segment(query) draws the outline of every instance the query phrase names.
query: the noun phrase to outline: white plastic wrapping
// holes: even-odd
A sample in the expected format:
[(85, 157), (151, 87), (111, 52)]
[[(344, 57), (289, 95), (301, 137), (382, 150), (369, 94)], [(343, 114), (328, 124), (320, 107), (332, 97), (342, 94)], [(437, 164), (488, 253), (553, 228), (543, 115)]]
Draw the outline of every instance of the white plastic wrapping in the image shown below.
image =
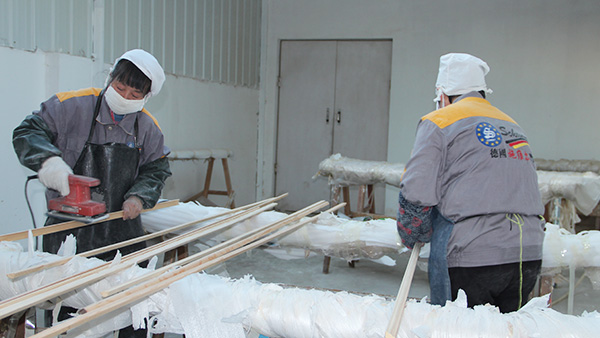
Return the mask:
[[(269, 337), (297, 337), (344, 338), (383, 337), (393, 310), (393, 301), (374, 295), (364, 296), (348, 293), (288, 288), (273, 284), (262, 284), (249, 277), (236, 280), (201, 273), (189, 276), (173, 284), (164, 291), (147, 299), (150, 308), (158, 309), (151, 318), (153, 333), (169, 332), (182, 333), (191, 338), (226, 337), (243, 338), (250, 329)], [(517, 312), (503, 315), (493, 306), (477, 306), (472, 309), (466, 308), (466, 300), (463, 293), (455, 302), (450, 302), (443, 307), (428, 304), (424, 301), (409, 300), (400, 326), (398, 337), (520, 337), (594, 337), (600, 335), (600, 316), (597, 312), (585, 313), (580, 316), (565, 315), (547, 308), (548, 297), (535, 298)], [(100, 337), (103, 333), (87, 331), (81, 337)], [(7, 246), (3, 246), (0, 255), (4, 259)], [(103, 323), (93, 322), (87, 326), (97, 326)], [(105, 282), (114, 285), (110, 280)]]
[(219, 159), (228, 158), (233, 156), (233, 152), (229, 149), (221, 148), (217, 148), (213, 149), (205, 149), (187, 150), (183, 150), (173, 151), (169, 154), (168, 158), (171, 160), (195, 160), (212, 158)]
[[(399, 187), (405, 164), (397, 163), (390, 163), (383, 161), (366, 161), (344, 157), (339, 154), (335, 154), (320, 162), (317, 176), (324, 176), (328, 178), (330, 185), (361, 185), (383, 183)], [(555, 198), (563, 198), (573, 202), (576, 208), (585, 215), (589, 214), (600, 201), (600, 175), (590, 172), (574, 172), (544, 171), (538, 170), (538, 183), (544, 205)]]
[(586, 215), (590, 214), (600, 200), (600, 175), (590, 172), (565, 172), (545, 171), (537, 170), (538, 182), (540, 191), (542, 198), (542, 202), (545, 204), (557, 197), (564, 198), (574, 203), (575, 207), (582, 213)]
[[(10, 242), (0, 242), (0, 299), (4, 300), (23, 293), (51, 283), (82, 271), (90, 269), (105, 262), (95, 258), (88, 259), (80, 257), (74, 257), (69, 263), (12, 280), (7, 277), (7, 273), (22, 270), (26, 268), (54, 261), (63, 257), (42, 252), (34, 252), (30, 253), (24, 252), (22, 248), (18, 243)], [(134, 277), (140, 273), (141, 269), (136, 267), (102, 280), (85, 288), (67, 293), (59, 298), (48, 301), (38, 305), (39, 307), (50, 310), (62, 301), (62, 305), (77, 308), (81, 308), (101, 300), (100, 292)], [(127, 308), (113, 314), (109, 317), (104, 317), (94, 323), (77, 329), (71, 336), (92, 337), (98, 337), (132, 324), (131, 313)]]
[[(184, 334), (188, 337), (244, 337), (250, 329), (270, 337), (346, 337), (383, 337), (393, 310), (393, 301), (374, 295), (365, 296), (342, 292), (288, 288), (273, 284), (261, 284), (249, 276), (236, 280), (201, 273), (188, 276), (145, 300), (139, 311), (147, 311), (144, 317), (150, 317), (152, 333), (170, 332)], [(519, 311), (503, 315), (493, 306), (477, 306), (472, 309), (467, 308), (465, 298), (462, 294), (455, 302), (450, 302), (443, 307), (431, 305), (424, 301), (409, 300), (400, 327), (399, 337), (595, 337), (600, 335), (600, 314), (595, 311), (576, 316), (562, 314), (547, 307), (548, 297), (535, 298)], [(76, 258), (62, 267), (53, 268), (15, 281), (6, 278), (6, 273), (59, 258), (51, 254), (23, 252), (18, 244), (2, 242), (0, 246), (0, 298), (6, 299), (39, 286), (41, 281), (47, 282), (97, 266), (101, 262), (95, 259)], [(123, 280), (146, 270), (135, 266), (126, 274), (112, 276), (82, 290), (78, 290), (64, 300), (65, 305), (78, 307), (97, 301), (97, 292), (117, 285)], [(113, 317), (106, 317), (89, 323), (84, 327), (70, 331), (70, 336), (95, 338), (132, 322), (127, 308)]]
[[(406, 250), (399, 240), (395, 220), (391, 219), (360, 221), (339, 217), (332, 214), (321, 214), (316, 222), (308, 225), (272, 244), (267, 251), (274, 252), (279, 249), (278, 258), (304, 258), (306, 251), (347, 259), (378, 259), (391, 252), (401, 252)], [(600, 231), (588, 231), (572, 234), (552, 223), (547, 223), (543, 255), (543, 266), (548, 268), (573, 266), (580, 267), (600, 267)], [(208, 207), (192, 202), (178, 204), (179, 205), (142, 214), (143, 227), (150, 232), (156, 232), (180, 224), (220, 213), (230, 209), (215, 207)], [(212, 238), (212, 241), (221, 242), (258, 227), (285, 217), (285, 213), (272, 211), (263, 213), (238, 224)], [(213, 220), (194, 226), (201, 227), (215, 221)]]
[[(348, 293), (288, 288), (272, 284), (261, 284), (250, 277), (234, 280), (211, 275), (199, 274), (171, 286), (171, 294), (180, 293), (186, 297), (185, 304), (190, 303), (194, 311), (187, 311), (182, 307), (179, 311), (184, 321), (197, 328), (196, 333), (186, 331), (186, 337), (243, 337), (242, 333), (250, 328), (268, 337), (313, 337), (376, 338), (383, 337), (393, 311), (394, 302), (376, 295), (362, 296)], [(477, 306), (473, 309), (467, 308), (464, 293), (457, 301), (448, 303), (445, 307), (431, 305), (423, 301), (409, 300), (400, 327), (398, 337), (559, 337), (565, 336), (580, 337), (593, 337), (600, 334), (600, 315), (596, 312), (579, 316), (564, 315), (546, 307), (547, 297), (535, 298), (519, 311), (509, 314), (502, 314), (493, 306)]]
[(555, 224), (547, 223), (545, 233), (544, 244), (543, 267), (549, 268), (574, 266), (579, 267), (600, 267), (600, 231), (583, 231), (576, 234), (572, 234), (564, 229)]
[(383, 161), (370, 161), (355, 159), (344, 157), (339, 153), (330, 156), (319, 164), (319, 170), (315, 176), (323, 176), (328, 177), (330, 185), (363, 185), (381, 183), (388, 184), (399, 187), (402, 175), (404, 171), (404, 164), (398, 163), (391, 163)]
[(595, 173), (600, 174), (600, 161), (596, 160), (572, 160), (566, 159), (552, 160), (537, 158), (535, 160), (536, 166), (538, 170), (554, 171), (569, 172), (586, 172), (590, 171)]
[[(271, 246), (270, 252), (281, 258), (305, 258), (306, 251), (334, 257), (340, 257), (349, 261), (360, 258), (377, 260), (383, 258), (383, 262), (391, 262), (385, 255), (403, 249), (396, 228), (395, 221), (390, 219), (363, 221), (350, 220), (338, 217), (329, 213), (322, 213), (316, 222), (308, 224), (289, 235), (280, 239)], [(201, 219), (224, 212), (230, 209), (215, 207), (207, 207), (195, 202), (187, 202), (171, 207), (142, 214), (143, 227), (150, 232), (159, 231), (175, 225)], [(242, 222), (212, 238), (212, 241), (220, 242), (232, 238), (261, 226), (285, 218), (287, 214), (270, 210)], [(197, 224), (193, 227), (203, 227), (219, 219)], [(202, 239), (203, 242), (212, 243), (210, 239)]]

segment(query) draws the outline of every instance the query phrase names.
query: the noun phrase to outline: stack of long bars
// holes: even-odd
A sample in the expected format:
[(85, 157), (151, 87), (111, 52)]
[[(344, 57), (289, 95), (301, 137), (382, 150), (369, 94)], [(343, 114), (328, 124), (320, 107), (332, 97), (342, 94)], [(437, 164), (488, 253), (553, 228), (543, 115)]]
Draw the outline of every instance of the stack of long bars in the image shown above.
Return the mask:
[[(172, 264), (150, 272), (126, 283), (102, 292), (102, 296), (107, 298), (80, 310), (78, 316), (57, 323), (32, 337), (53, 337), (91, 321), (128, 306), (167, 287), (171, 284), (187, 276), (221, 263), (242, 253), (262, 245), (279, 237), (284, 236), (315, 220), (317, 216), (309, 218), (304, 217), (327, 206), (328, 202), (320, 201), (277, 221), (253, 230)], [(108, 262), (93, 268), (40, 287), (0, 302), (0, 319), (40, 303), (94, 283), (111, 275), (122, 271), (159, 254), (175, 249), (198, 239), (227, 229), (240, 222), (273, 208), (278, 200), (286, 196), (286, 194), (268, 199), (224, 212), (220, 214), (190, 222), (124, 242), (79, 254), (77, 256), (88, 257), (154, 238), (220, 217), (224, 218), (204, 227), (196, 229), (125, 256), (118, 261)], [(45, 269), (67, 263), (73, 257), (67, 257), (48, 264), (36, 266), (8, 274), (9, 278), (16, 278)], [(2, 237), (16, 239), (23, 238), (21, 233)], [(41, 229), (36, 235), (51, 233), (53, 229)], [(342, 207), (341, 203), (325, 212), (332, 212)], [(64, 227), (57, 226), (56, 231), (64, 230)], [(174, 264), (180, 268), (172, 270)]]

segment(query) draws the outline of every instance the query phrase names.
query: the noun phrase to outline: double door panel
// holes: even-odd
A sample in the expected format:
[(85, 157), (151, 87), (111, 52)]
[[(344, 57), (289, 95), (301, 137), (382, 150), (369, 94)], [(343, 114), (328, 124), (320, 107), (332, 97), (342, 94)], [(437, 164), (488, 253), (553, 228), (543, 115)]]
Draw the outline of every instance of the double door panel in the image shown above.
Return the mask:
[[(276, 193), (291, 193), (279, 205), (280, 210), (296, 210), (316, 201), (331, 198), (330, 188), (324, 178), (314, 179), (319, 163), (332, 154), (339, 153), (343, 156), (366, 160), (383, 161), (387, 159), (390, 69), (391, 63), (391, 41), (383, 40), (367, 41), (285, 41), (281, 43), (276, 171)], [(378, 209), (383, 207), (383, 187), (377, 187), (376, 194)]]

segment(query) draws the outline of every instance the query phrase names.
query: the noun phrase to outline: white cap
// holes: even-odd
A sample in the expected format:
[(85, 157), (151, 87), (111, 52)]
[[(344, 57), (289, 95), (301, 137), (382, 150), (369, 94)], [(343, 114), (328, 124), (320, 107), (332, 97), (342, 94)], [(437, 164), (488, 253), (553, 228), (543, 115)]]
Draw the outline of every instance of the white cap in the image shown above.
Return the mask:
[(165, 80), (165, 74), (163, 69), (155, 57), (149, 53), (141, 49), (134, 49), (124, 53), (123, 55), (115, 60), (113, 67), (110, 71), (110, 74), (120, 60), (125, 59), (130, 61), (148, 77), (152, 82), (150, 91), (147, 95), (147, 98), (157, 95), (160, 91)]
[(442, 92), (449, 96), (460, 95), (475, 91), (484, 91), (489, 94), (493, 91), (487, 87), (485, 80), (485, 76), (490, 69), (486, 62), (472, 55), (463, 53), (449, 53), (440, 57), (440, 62), (438, 75), (436, 83), (436, 98), (433, 100), (436, 102), (440, 101)]

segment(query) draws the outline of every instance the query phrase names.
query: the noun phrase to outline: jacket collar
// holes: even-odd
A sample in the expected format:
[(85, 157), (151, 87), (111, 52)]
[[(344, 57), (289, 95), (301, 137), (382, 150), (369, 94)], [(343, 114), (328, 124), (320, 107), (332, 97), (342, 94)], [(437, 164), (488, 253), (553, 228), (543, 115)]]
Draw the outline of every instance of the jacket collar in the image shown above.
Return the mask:
[(119, 123), (115, 124), (111, 115), (110, 109), (106, 102), (102, 102), (102, 105), (99, 113), (96, 119), (97, 122), (105, 126), (110, 125), (115, 125), (117, 126), (130, 135), (134, 135), (134, 129), (136, 118), (140, 112), (128, 114), (124, 116), (124, 117)]

